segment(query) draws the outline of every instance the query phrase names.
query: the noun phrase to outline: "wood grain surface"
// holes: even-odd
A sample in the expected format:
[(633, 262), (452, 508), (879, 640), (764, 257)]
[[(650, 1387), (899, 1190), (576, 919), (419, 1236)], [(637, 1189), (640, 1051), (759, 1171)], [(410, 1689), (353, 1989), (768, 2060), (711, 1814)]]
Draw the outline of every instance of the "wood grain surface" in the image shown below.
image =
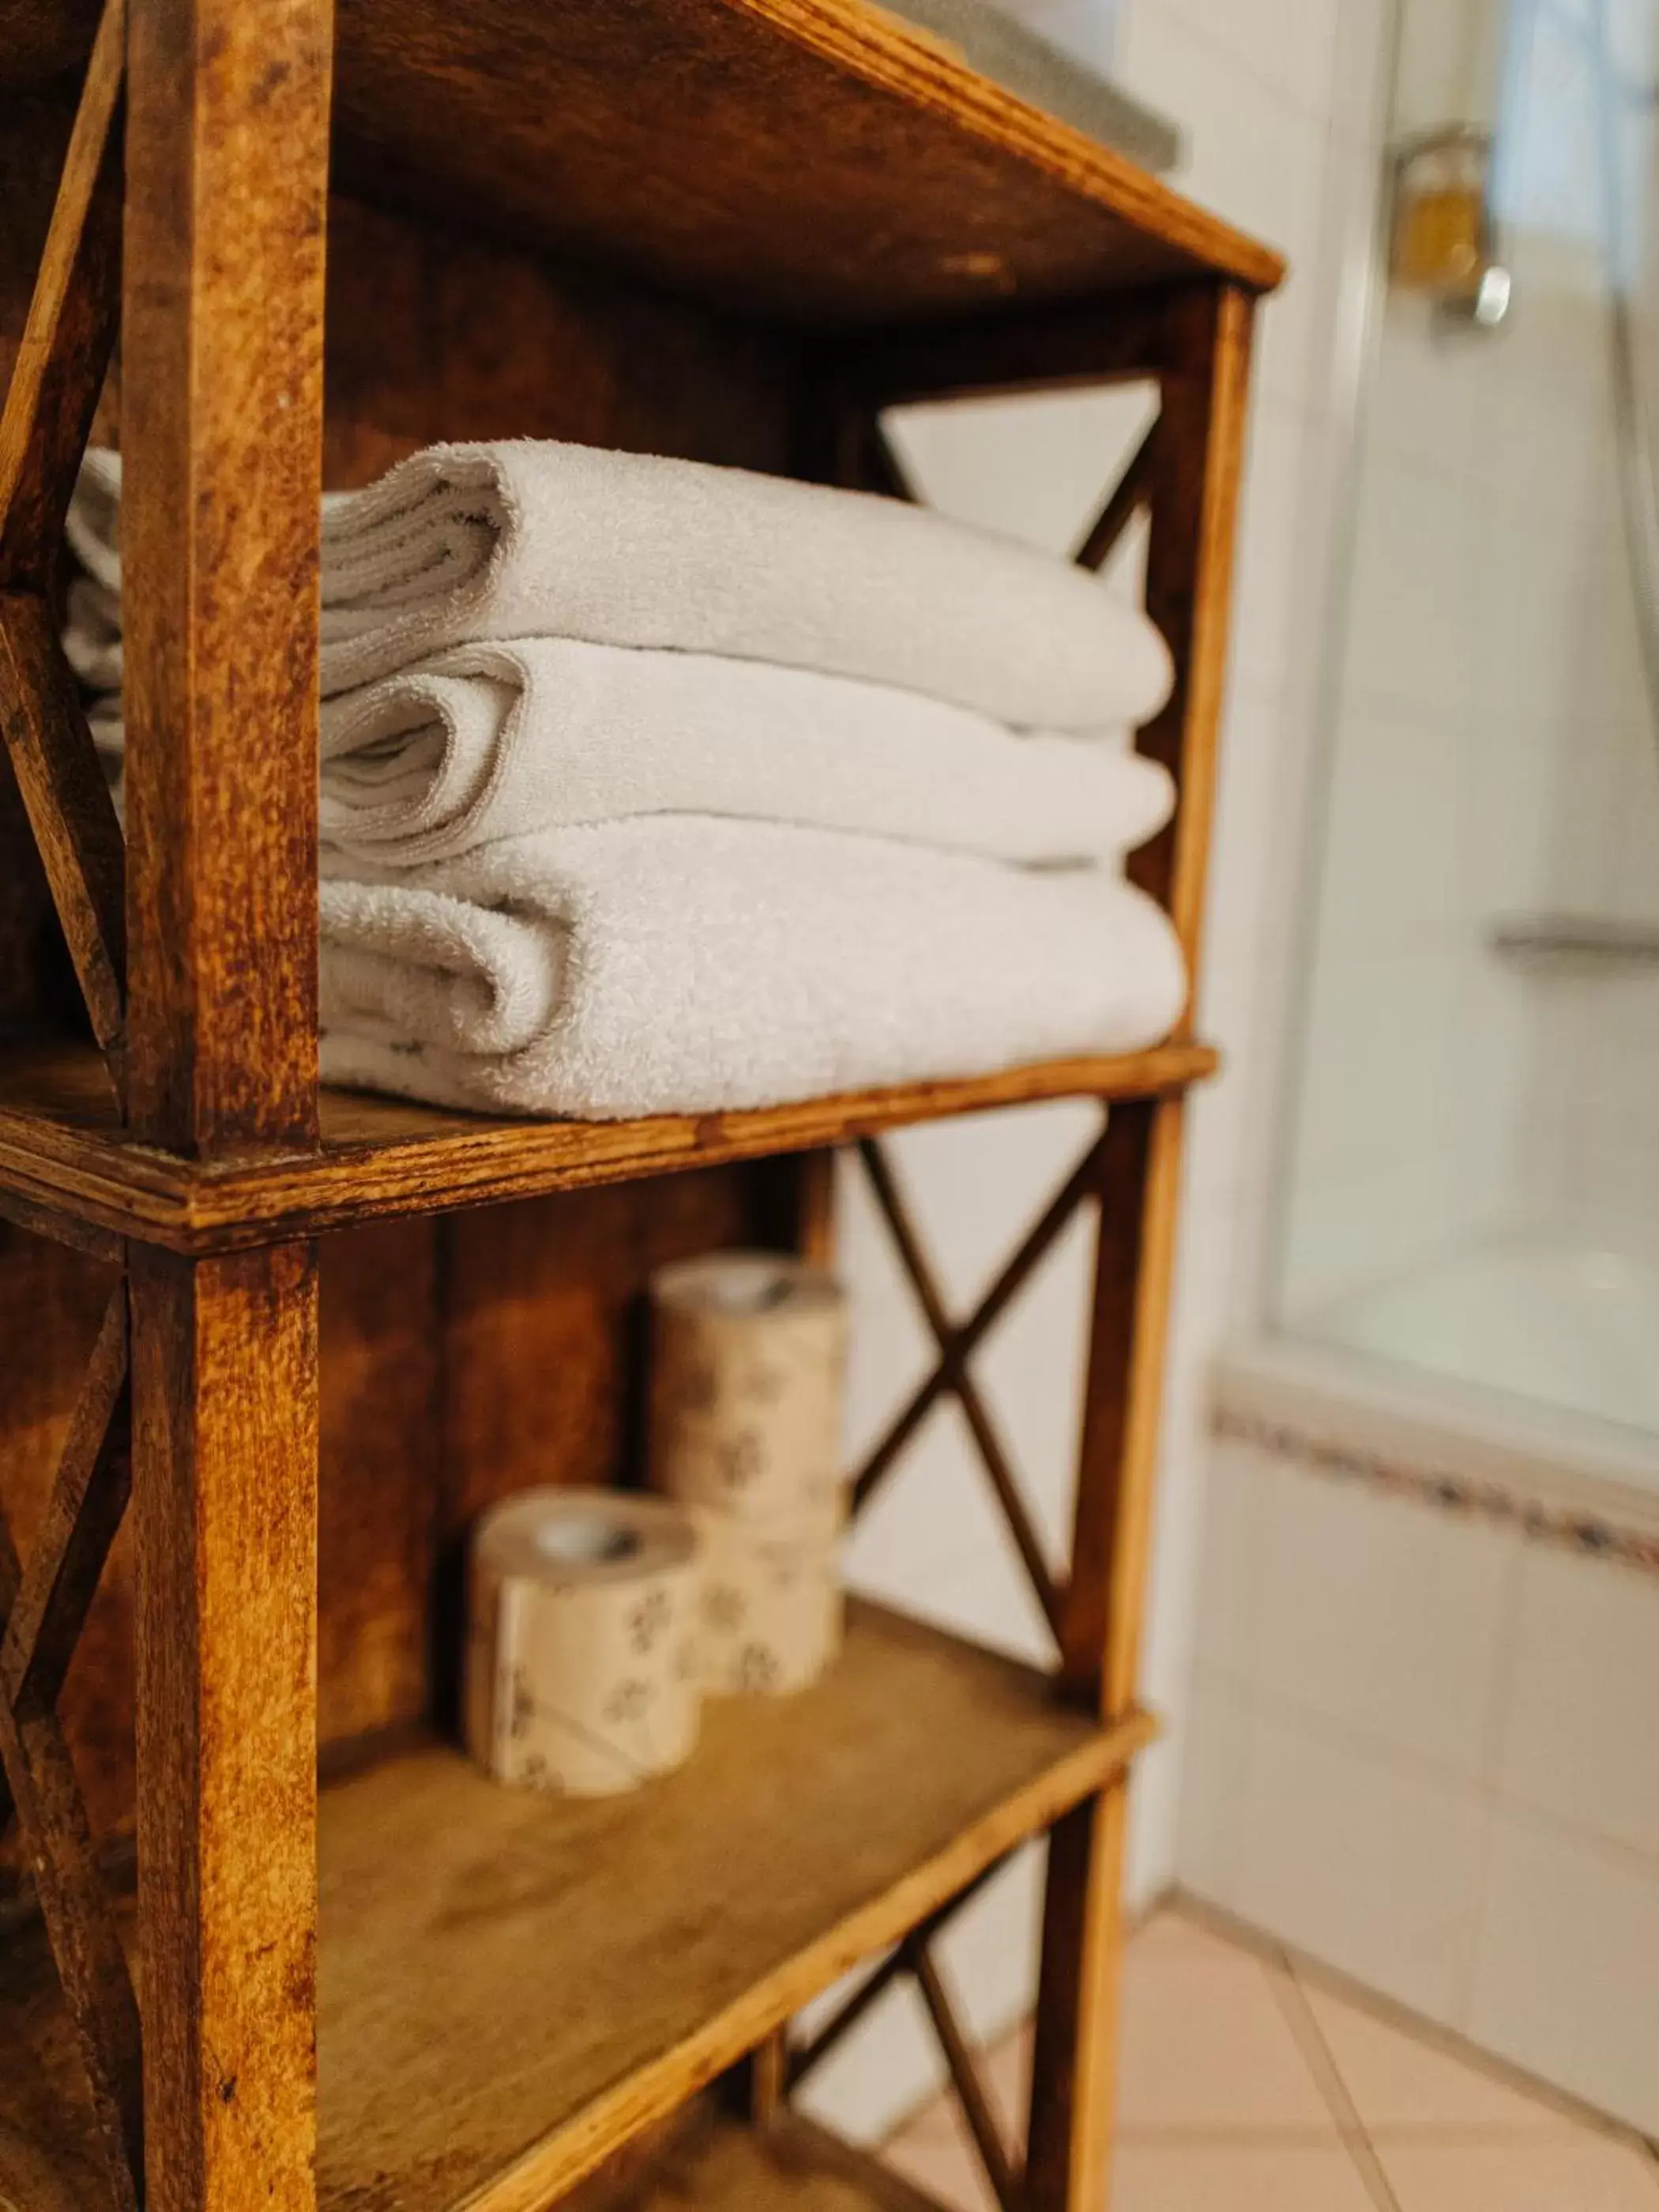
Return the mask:
[(119, 322), (121, 222), (121, 139), (118, 121), (126, 45), (125, 0), (106, 0), (75, 114), (27, 314), (0, 412), (0, 588), (45, 597), (53, 580), (63, 524)]
[[(108, 1265), (8, 1226), (0, 1231), (0, 1503), (21, 1555), (30, 1558), (47, 1531), (53, 1486), (116, 1279)], [(57, 1705), (80, 1776), (93, 1835), (100, 1844), (131, 1837), (134, 1784), (131, 1668), (132, 1595), (131, 1531), (125, 1529), (115, 1543)], [(0, 1911), (21, 1878), (23, 1860), (18, 1832), (0, 1828)]]
[(776, 2126), (761, 2130), (699, 2110), (646, 2162), (643, 2173), (617, 2186), (578, 2193), (569, 2212), (941, 2212), (938, 2204), (866, 2152), (858, 2151), (798, 2116), (787, 2115)]
[(80, 2058), (104, 2166), (95, 2201), (116, 2212), (135, 2212), (141, 2192), (143, 2156), (139, 2017), (131, 1978), (109, 1894), (100, 1878), (85, 1802), (55, 1705), (130, 1491), (125, 1409), (128, 1353), (125, 1286), (112, 1291), (81, 1386), (47, 1502), (26, 1561), (18, 1552), (8, 1519), (0, 1516), (0, 1829), (14, 1808)]
[(319, 1233), (368, 1218), (423, 1213), (831, 1146), (920, 1121), (1065, 1096), (1123, 1099), (1175, 1092), (1213, 1073), (1218, 1055), (1197, 1043), (1160, 1047), (1135, 1055), (1055, 1060), (978, 1077), (920, 1083), (764, 1109), (629, 1122), (506, 1121), (339, 1091), (322, 1093), (320, 1152), (193, 1164), (122, 1135), (107, 1080), (94, 1054), (59, 1042), (34, 1042), (0, 1053), (0, 1184), (30, 1201), (141, 1241), (193, 1254)]
[[(76, 107), (76, 83), (70, 78), (40, 95), (14, 94), (4, 101), (4, 128), (0, 130), (0, 378), (9, 380), (27, 322)], [(4, 747), (0, 745), (0, 1031), (44, 1020), (73, 1027), (80, 1017), (79, 995), (52, 908), (51, 896)]]
[(122, 356), (122, 416), (131, 1120), (137, 1134), (193, 1156), (307, 1142), (316, 1130), (318, 503), (320, 491), (324, 252), (331, 39), (329, 0), (274, 0), (253, 11), (232, 0), (142, 0), (130, 33)]
[[(773, 319), (822, 323), (981, 308), (1217, 272), (1269, 287), (1280, 270), (1274, 256), (1117, 155), (976, 75), (949, 47), (855, 0), (593, 0), (579, 9), (526, 9), (519, 0), (484, 0), (466, 9), (342, 0), (338, 12), (336, 172), (347, 181), (480, 228), (514, 234)], [(0, 82), (33, 83), (76, 60), (88, 27), (81, 9), (54, 0), (0, 0)]]
[[(1163, 416), (1091, 551), (1143, 500), (1152, 510), (1147, 604), (1176, 650), (1176, 695), (1142, 741), (1181, 781), (1177, 821), (1134, 865), (1198, 957), (1253, 294), (1278, 281), (1277, 258), (855, 0), (339, 1), (337, 32), (326, 0), (131, 0), (123, 343), (99, 420), (118, 422), (129, 473), (129, 1126), (64, 987), (73, 951), (106, 1044), (119, 1011), (121, 887), (103, 816), (63, 766), (72, 707), (42, 642), (61, 471), (36, 470), (9, 577), (33, 612), (7, 624), (23, 784), (0, 765), (0, 1315), (17, 1348), (0, 1382), (1, 1486), (21, 1542), (52, 1528), (52, 1483), (121, 1252), (131, 1262), (137, 1542), (117, 1540), (61, 1691), (62, 1736), (37, 1756), (69, 1833), (77, 1762), (92, 1841), (120, 1843), (131, 1827), (133, 1551), (137, 1558), (138, 1816), (149, 2203), (179, 2212), (535, 2212), (650, 2131), (718, 2073), (761, 2048), (779, 2088), (782, 2022), (849, 1966), (924, 1928), (1017, 1842), (1053, 1823), (1029, 2187), (980, 2123), (1000, 2188), (1029, 2212), (1096, 2212), (1109, 2127), (1125, 1766), (1150, 1728), (1133, 1702), (1185, 1088), (1215, 1066), (1194, 1042), (740, 1114), (601, 1125), (495, 1121), (316, 1089), (316, 498), (437, 437), (557, 435), (905, 490), (876, 428), (895, 399), (1156, 375)], [(1064, 1656), (1061, 1686), (868, 1611), (830, 1680), (785, 1708), (716, 1710), (696, 1762), (640, 1798), (580, 1807), (501, 1793), (436, 1743), (397, 1744), (443, 1706), (459, 1534), (479, 1504), (535, 1480), (617, 1479), (637, 1464), (639, 1291), (658, 1260), (738, 1238), (828, 1249), (834, 1147), (921, 1120), (1066, 1095), (1111, 1102), (1105, 1140), (1082, 1171), (1103, 1207), (1073, 1573), (1048, 1585)], [(23, 1902), (0, 1891), (0, 2181), (33, 2212), (87, 2212), (110, 2171), (64, 2007)], [(94, 16), (82, 0), (1, 0), (0, 373), (15, 361)], [(923, 2212), (916, 2194), (775, 2112), (774, 2126), (655, 2143), (619, 2206)], [(108, 267), (108, 173), (76, 155), (47, 278), (75, 405), (34, 384), (52, 454), (71, 448), (93, 400), (92, 340), (72, 212)], [(41, 1668), (55, 1682), (91, 1571), (87, 1555)], [(356, 1770), (315, 1798), (318, 1746)], [(942, 1984), (931, 1992), (948, 2046), (963, 2039)]]
[[(326, 1767), (371, 1754), (382, 1739), (452, 1711), (459, 1642), (460, 1540), (473, 1514), (497, 1498), (538, 1483), (614, 1483), (640, 1477), (646, 1283), (655, 1266), (726, 1244), (787, 1245), (795, 1240), (796, 1163), (787, 1160), (705, 1170), (661, 1185), (629, 1184), (491, 1208), (446, 1222), (416, 1218), (368, 1224), (327, 1240), (319, 1253), (319, 1743)], [(0, 1328), (21, 1356), (0, 1364), (0, 1496), (26, 1554), (33, 1547), (110, 1278), (75, 1252), (0, 1229)], [(134, 1823), (131, 1546), (124, 1534), (106, 1573), (63, 1698), (66, 1733), (86, 1790), (95, 1837), (120, 1859)], [(19, 1877), (17, 1843), (0, 1822), (0, 1901)]]
[(775, 472), (790, 469), (799, 391), (813, 372), (811, 351), (793, 334), (713, 308), (684, 295), (478, 233), (454, 221), (425, 220), (338, 190), (330, 200), (325, 361), (325, 480), (332, 489), (362, 484), (416, 448), (436, 441), (537, 436), (659, 453)]
[[(1107, 1719), (1128, 1709), (1136, 1693), (1160, 1437), (1165, 1346), (1176, 1258), (1185, 1100), (1173, 1096), (1126, 1103), (1109, 1112), (1099, 1170), (1100, 1218), (1067, 1601), (1060, 1632), (1062, 1675), (1074, 1695)], [(1170, 912), (1188, 959), (1190, 1011), (1198, 978), (1230, 614), (1233, 534), (1246, 422), (1253, 310), (1243, 294), (1222, 287), (1210, 298), (1181, 301), (1168, 323), (1158, 434), (1151, 450), (1146, 605), (1171, 644), (1178, 677), (1169, 706), (1137, 743), (1172, 770), (1180, 798), (1172, 824), (1130, 860), (1130, 875)], [(1051, 1841), (1036, 2027), (1026, 2196), (1029, 2212), (1100, 2212), (1108, 2186), (1115, 2092), (1127, 1790), (1122, 1781), (1060, 1821)]]
[(58, 636), (55, 614), (44, 597), (0, 592), (0, 731), (89, 1019), (118, 1097), (125, 1082), (125, 846), (110, 793)]
[[(321, 1805), (319, 2204), (329, 2212), (537, 2212), (635, 2133), (672, 2111), (844, 1970), (906, 1931), (1018, 1841), (1105, 1780), (1152, 1732), (1140, 1716), (1109, 1733), (1055, 1702), (1040, 1676), (876, 1608), (859, 1607), (845, 1657), (823, 1684), (791, 1702), (737, 1701), (712, 1708), (697, 1758), (680, 1774), (631, 1797), (583, 1803), (499, 1790), (451, 1751), (423, 1747), (325, 1790)], [(0, 2172), (76, 2172), (88, 2120), (38, 1949), (0, 1942)]]
[(857, 1960), (890, 1941), (1017, 1841), (1115, 1771), (1144, 1725), (1109, 1735), (1054, 1702), (1040, 1677), (892, 1616), (860, 1608), (844, 1657), (823, 1684), (792, 1700), (714, 1704), (696, 1758), (681, 1773), (629, 1798), (580, 1802), (501, 1791), (449, 1751), (418, 1753), (326, 1793), (322, 1831), (321, 2203), (362, 2212), (432, 2212), (463, 2202), (489, 2212), (536, 2212), (645, 2124), (664, 2115)]
[(137, 1539), (137, 1823), (148, 2203), (197, 2212), (313, 2212), (316, 1886), (317, 1297), (314, 1253), (301, 1244), (198, 1263), (135, 1252), (131, 1270), (135, 1531)]
[[(63, 522), (114, 341), (119, 307), (121, 137), (118, 122), (125, 53), (125, 0), (108, 0), (73, 114), (22, 326), (16, 338), (0, 414), (0, 722), (14, 790), (27, 817), (35, 854), (21, 870), (23, 884), (44, 874), (64, 945), (118, 1092), (125, 1082), (125, 871), (122, 838), (76, 693), (58, 643), (55, 594)], [(54, 141), (33, 112), (25, 117), (24, 145), (44, 152)], [(43, 192), (38, 168), (17, 211), (25, 229)]]

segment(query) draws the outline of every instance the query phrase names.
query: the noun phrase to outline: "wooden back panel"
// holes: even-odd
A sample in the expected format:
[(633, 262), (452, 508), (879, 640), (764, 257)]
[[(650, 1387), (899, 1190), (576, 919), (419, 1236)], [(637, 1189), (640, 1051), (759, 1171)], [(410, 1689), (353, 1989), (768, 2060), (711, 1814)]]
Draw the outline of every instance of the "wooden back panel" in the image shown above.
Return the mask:
[[(538, 1482), (612, 1482), (636, 1474), (644, 1286), (653, 1267), (708, 1247), (790, 1242), (793, 1166), (769, 1163), (481, 1210), (447, 1219), (376, 1224), (324, 1241), (321, 1261), (322, 1380), (319, 1730), (325, 1753), (447, 1710), (453, 1688), (461, 1536), (472, 1515), (494, 1499)], [(331, 214), (325, 475), (331, 486), (358, 484), (433, 440), (511, 435), (556, 436), (787, 471), (799, 445), (797, 361), (792, 340), (337, 196)], [(108, 1285), (105, 1273), (79, 1255), (0, 1225), (0, 1488), (25, 1551), (31, 1541)], [(64, 1697), (64, 1716), (98, 1833), (116, 1839), (131, 1832), (133, 1811), (131, 1544), (125, 1534), (113, 1554)], [(28, 838), (0, 753), (0, 1024), (74, 1022), (78, 1003)], [(0, 133), (0, 374), (9, 370), (70, 111), (43, 100), (27, 131)], [(16, 1870), (16, 1837), (0, 1847), (0, 1893)]]
[(798, 348), (789, 338), (608, 276), (555, 264), (491, 240), (428, 224), (337, 194), (331, 204), (325, 380), (325, 478), (332, 487), (362, 483), (405, 454), (434, 441), (523, 436), (561, 438), (783, 472), (793, 467)]
[[(463, 1534), (475, 1514), (495, 1499), (544, 1482), (610, 1484), (639, 1477), (647, 1280), (656, 1267), (710, 1248), (787, 1239), (788, 1163), (770, 1163), (555, 1196), (444, 1218), (368, 1224), (322, 1244), (319, 1731), (325, 1755), (452, 1709)], [(0, 1492), (24, 1553), (33, 1541), (112, 1278), (88, 1258), (0, 1224)], [(133, 1783), (131, 1534), (117, 1541), (60, 1705), (97, 1833), (109, 1838), (131, 1832)], [(0, 1852), (0, 1896), (17, 1863), (15, 1836)]]

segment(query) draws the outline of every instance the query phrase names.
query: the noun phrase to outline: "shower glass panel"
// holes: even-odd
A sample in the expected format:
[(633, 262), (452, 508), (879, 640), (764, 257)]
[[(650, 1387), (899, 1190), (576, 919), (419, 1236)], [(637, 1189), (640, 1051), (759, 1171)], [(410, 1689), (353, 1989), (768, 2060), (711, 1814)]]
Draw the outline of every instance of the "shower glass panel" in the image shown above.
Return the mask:
[(1659, 0), (1401, 0), (1385, 233), (1377, 244), (1374, 345), (1358, 428), (1352, 568), (1330, 691), (1329, 775), (1276, 1285), (1284, 1329), (1444, 1378), (1659, 1431), (1659, 498), (1646, 418), (1659, 404), (1655, 143)]

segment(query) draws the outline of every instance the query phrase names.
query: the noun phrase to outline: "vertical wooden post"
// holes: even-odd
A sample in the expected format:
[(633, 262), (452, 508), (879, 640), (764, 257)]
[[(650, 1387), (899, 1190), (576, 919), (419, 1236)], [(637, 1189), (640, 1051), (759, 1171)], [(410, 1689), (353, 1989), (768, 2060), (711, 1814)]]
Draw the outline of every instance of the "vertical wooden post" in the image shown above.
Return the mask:
[[(130, 1121), (146, 1139), (195, 1158), (310, 1146), (316, 1139), (318, 549), (324, 255), (331, 40), (330, 0), (131, 0), (122, 375), (126, 653)], [(317, 1330), (315, 1253), (298, 1246), (196, 1263), (138, 1250), (131, 1260), (138, 1629), (139, 1843), (148, 2186), (153, 2212), (312, 2212), (314, 2203), (315, 1717)]]
[(832, 1267), (836, 1252), (835, 1187), (836, 1152), (831, 1148), (804, 1152), (790, 1163), (793, 1181), (795, 1248), (802, 1258), (818, 1267)]
[(144, 1138), (190, 1154), (308, 1144), (316, 1136), (318, 562), (324, 254), (331, 52), (330, 0), (131, 0), (123, 342), (131, 1121)]
[(135, 1247), (131, 1257), (136, 1533), (140, 1565), (137, 1618), (139, 1864), (148, 2207), (164, 2212), (313, 2212), (314, 2196), (315, 1755), (317, 1303), (314, 1249), (290, 1245), (199, 1263)]
[[(1183, 1103), (1178, 1097), (1114, 1107), (1100, 1158), (1101, 1218), (1088, 1388), (1081, 1445), (1071, 1580), (1060, 1626), (1063, 1680), (1108, 1722), (1124, 1715), (1135, 1696), (1181, 1168)], [(1172, 301), (1158, 362), (1164, 408), (1152, 458), (1147, 608), (1171, 644), (1179, 673), (1175, 697), (1140, 743), (1176, 774), (1181, 801), (1171, 829), (1137, 857), (1131, 872), (1170, 911), (1196, 982), (1224, 675), (1237, 488), (1245, 422), (1252, 316), (1249, 296), (1225, 285)], [(1121, 1782), (1060, 1823), (1050, 1843), (1027, 2178), (1028, 2212), (1101, 2212), (1109, 2191), (1127, 1787)]]

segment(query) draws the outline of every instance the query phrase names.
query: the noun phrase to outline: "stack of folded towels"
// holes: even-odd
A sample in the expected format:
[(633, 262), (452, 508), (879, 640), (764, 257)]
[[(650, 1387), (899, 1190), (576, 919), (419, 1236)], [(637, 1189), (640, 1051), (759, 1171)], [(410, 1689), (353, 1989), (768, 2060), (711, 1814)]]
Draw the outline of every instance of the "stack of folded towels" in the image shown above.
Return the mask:
[[(678, 460), (530, 441), (425, 450), (365, 490), (327, 498), (322, 523), (321, 984), (324, 1079), (465, 1106), (600, 1117), (745, 1107), (913, 1079), (965, 1074), (1075, 1051), (1138, 1049), (1167, 1032), (1185, 998), (1181, 954), (1162, 912), (1123, 880), (1121, 858), (1169, 819), (1170, 781), (1125, 738), (1168, 697), (1170, 655), (1145, 616), (1066, 563), (901, 502)], [(98, 451), (84, 465), (69, 529), (83, 573), (72, 586), (65, 643), (105, 751), (121, 751), (120, 464)]]

